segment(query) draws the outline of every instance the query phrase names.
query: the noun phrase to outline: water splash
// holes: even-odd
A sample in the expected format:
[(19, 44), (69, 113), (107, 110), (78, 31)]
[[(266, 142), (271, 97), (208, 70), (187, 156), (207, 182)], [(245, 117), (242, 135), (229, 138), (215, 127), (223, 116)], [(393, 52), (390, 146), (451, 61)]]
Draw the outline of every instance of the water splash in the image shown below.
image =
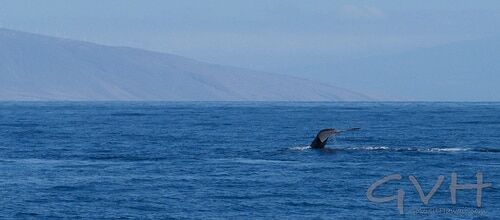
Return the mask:
[(301, 151), (312, 149), (311, 146), (295, 146), (297, 147), (293, 147), (289, 148), (290, 150)]
[[(361, 147), (346, 147), (342, 148), (328, 147), (324, 149), (336, 150), (334, 151), (355, 152), (379, 151), (386, 152), (417, 152), (440, 153), (444, 153), (465, 152), (491, 152), (498, 153), (500, 152), (500, 148), (487, 148), (483, 147), (479, 148), (467, 147), (426, 147), (422, 146), (410, 147), (399, 147), (377, 146), (365, 146)], [(290, 150), (299, 151), (312, 150), (311, 146), (298, 146), (294, 147), (287, 148)]]

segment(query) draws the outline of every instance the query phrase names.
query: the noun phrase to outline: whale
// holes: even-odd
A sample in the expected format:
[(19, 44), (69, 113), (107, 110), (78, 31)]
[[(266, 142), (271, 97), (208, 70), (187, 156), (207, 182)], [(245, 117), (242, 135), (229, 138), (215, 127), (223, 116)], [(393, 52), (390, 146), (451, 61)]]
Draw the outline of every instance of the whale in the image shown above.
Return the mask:
[(325, 148), (326, 145), (329, 138), (332, 137), (333, 137), (343, 132), (349, 131), (353, 131), (360, 130), (360, 128), (339, 129), (331, 128), (327, 128), (319, 131), (313, 141), (311, 142), (310, 147), (314, 149), (321, 149)]

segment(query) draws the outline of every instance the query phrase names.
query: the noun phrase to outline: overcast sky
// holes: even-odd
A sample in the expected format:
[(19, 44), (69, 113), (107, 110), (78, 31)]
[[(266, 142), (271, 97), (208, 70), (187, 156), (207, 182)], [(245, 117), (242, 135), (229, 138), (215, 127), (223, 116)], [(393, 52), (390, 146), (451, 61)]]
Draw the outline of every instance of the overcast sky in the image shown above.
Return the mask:
[(48, 0), (40, 1), (16, 0), (6, 1), (0, 0), (0, 27), (88, 41), (111, 45), (121, 45), (171, 53), (214, 63), (244, 67), (264, 71), (296, 75), (309, 78), (314, 74), (314, 67), (309, 71), (303, 70), (326, 63), (400, 52), (465, 40), (486, 38), (500, 35), (500, 1), (494, 0), (472, 1), (468, 0), (412, 1), (388, 0), (370, 1), (342, 1), (320, 0), (314, 1), (224, 0), (174, 1), (152, 0), (71, 0)]

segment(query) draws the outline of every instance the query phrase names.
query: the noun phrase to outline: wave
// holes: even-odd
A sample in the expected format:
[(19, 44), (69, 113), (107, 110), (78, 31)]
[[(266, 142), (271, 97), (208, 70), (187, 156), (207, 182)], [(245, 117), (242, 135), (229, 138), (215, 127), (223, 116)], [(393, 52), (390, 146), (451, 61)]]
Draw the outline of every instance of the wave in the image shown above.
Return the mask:
[(388, 151), (409, 152), (455, 152), (468, 151), (472, 151), (473, 149), (474, 148), (458, 147), (397, 147), (375, 146), (369, 146), (367, 147), (353, 147), (341, 149), (341, 150), (354, 151)]
[(293, 150), (302, 151), (312, 149), (310, 146), (298, 146), (296, 147), (292, 147), (288, 149)]
[[(487, 152), (500, 153), (500, 148), (489, 148), (481, 147), (477, 148), (471, 147), (399, 147), (377, 146), (365, 146), (361, 147), (356, 147), (334, 148), (324, 148), (328, 150), (341, 151), (359, 152), (372, 151), (376, 151), (399, 152), (441, 152), (445, 153), (462, 152)], [(301, 151), (308, 150), (312, 150), (311, 146), (298, 146), (289, 148), (289, 150)]]

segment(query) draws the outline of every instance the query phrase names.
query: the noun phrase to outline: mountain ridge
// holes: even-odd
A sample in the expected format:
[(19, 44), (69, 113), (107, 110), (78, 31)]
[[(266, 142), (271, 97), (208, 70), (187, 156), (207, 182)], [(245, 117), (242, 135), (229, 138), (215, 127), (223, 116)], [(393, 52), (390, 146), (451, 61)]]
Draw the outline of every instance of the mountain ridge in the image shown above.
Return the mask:
[(371, 99), (364, 95), (344, 89), (318, 82), (280, 74), (258, 72), (241, 68), (207, 63), (176, 55), (127, 47), (106, 46), (93, 43), (15, 31), (7, 29), (0, 29), (0, 100), (43, 101), (235, 101), (362, 101)]

